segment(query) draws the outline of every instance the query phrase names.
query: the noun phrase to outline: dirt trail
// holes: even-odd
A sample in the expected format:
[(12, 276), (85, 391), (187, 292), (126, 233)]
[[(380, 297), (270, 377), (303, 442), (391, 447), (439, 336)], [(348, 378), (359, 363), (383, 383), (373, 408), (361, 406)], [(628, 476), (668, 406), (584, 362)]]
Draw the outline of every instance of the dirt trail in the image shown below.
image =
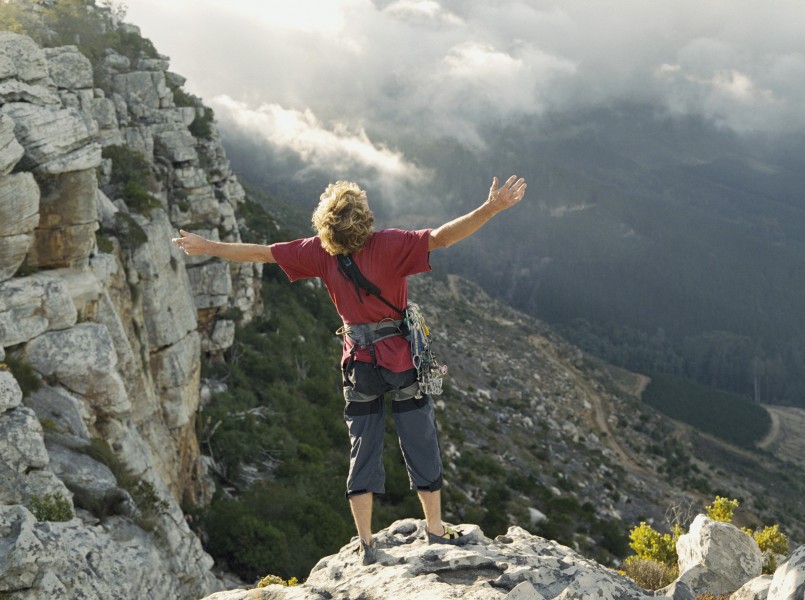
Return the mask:
[(757, 445), (759, 448), (766, 449), (780, 439), (781, 428), (780, 417), (778, 411), (772, 409), (772, 407), (767, 407), (767, 410), (771, 418), (771, 426), (769, 431), (765, 437)]
[(771, 416), (772, 424), (769, 432), (764, 439), (759, 442), (758, 446), (771, 452), (782, 459), (798, 463), (805, 467), (805, 409), (801, 408), (784, 406), (765, 406)]

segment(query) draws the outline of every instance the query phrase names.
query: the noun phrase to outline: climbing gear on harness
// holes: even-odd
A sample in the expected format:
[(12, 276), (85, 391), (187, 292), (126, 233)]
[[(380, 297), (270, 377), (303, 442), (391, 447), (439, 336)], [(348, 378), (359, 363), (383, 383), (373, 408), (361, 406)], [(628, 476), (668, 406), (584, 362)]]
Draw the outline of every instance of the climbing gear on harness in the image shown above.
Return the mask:
[(438, 363), (432, 353), (430, 346), (431, 341), (430, 332), (419, 305), (410, 301), (407, 306), (406, 318), (411, 346), (411, 353), (413, 364), (417, 371), (420, 390), (421, 393), (432, 395), (442, 395), (442, 381), (447, 372), (447, 366)]
[(373, 343), (392, 336), (401, 335), (410, 341), (411, 357), (416, 370), (419, 387), (415, 397), (420, 399), (423, 394), (436, 395), (442, 394), (442, 380), (447, 372), (447, 366), (438, 364), (431, 350), (431, 336), (420, 307), (415, 303), (409, 301), (405, 310), (397, 307), (381, 296), (381, 290), (366, 278), (358, 268), (351, 255), (336, 255), (341, 273), (354, 284), (359, 300), (364, 303), (360, 292), (363, 288), (367, 293), (373, 295), (402, 316), (402, 320), (387, 319), (378, 323), (344, 324), (336, 333), (340, 335), (347, 335), (354, 343), (350, 359), (350, 365), (354, 358), (357, 348), (368, 348), (372, 359), (372, 364), (376, 366)]

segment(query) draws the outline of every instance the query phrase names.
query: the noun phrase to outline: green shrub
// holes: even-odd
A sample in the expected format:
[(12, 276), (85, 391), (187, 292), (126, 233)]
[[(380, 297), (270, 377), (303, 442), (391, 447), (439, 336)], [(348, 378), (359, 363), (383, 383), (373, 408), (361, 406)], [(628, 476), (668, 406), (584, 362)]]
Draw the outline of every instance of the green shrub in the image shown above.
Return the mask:
[(288, 580), (285, 580), (278, 576), (274, 575), (267, 575), (260, 580), (257, 586), (258, 588), (262, 588), (271, 585), (279, 585), (288, 587), (298, 585), (298, 580), (296, 577), (292, 577)]
[(739, 507), (739, 502), (735, 499), (731, 500), (717, 495), (712, 504), (706, 507), (707, 517), (715, 521), (727, 523), (731, 523), (733, 518), (733, 511)]
[(675, 525), (672, 533), (661, 534), (643, 521), (630, 531), (630, 546), (638, 558), (654, 560), (671, 566), (679, 562), (676, 550), (676, 543), (682, 532), (679, 526)]
[(773, 574), (777, 568), (776, 555), (787, 555), (789, 551), (789, 541), (786, 535), (780, 531), (778, 523), (772, 526), (767, 526), (763, 529), (754, 531), (748, 528), (742, 529), (755, 540), (763, 555), (763, 574)]
[(106, 159), (111, 159), (112, 163), (112, 170), (110, 182), (113, 184), (124, 184), (130, 181), (136, 182), (142, 187), (146, 188), (150, 185), (152, 176), (151, 167), (150, 163), (142, 153), (134, 150), (126, 145), (110, 145), (102, 149), (102, 157)]
[(630, 556), (624, 562), (622, 566), (622, 574), (634, 580), (637, 585), (646, 590), (655, 590), (663, 588), (672, 583), (679, 575), (679, 570), (677, 565), (669, 565), (664, 562), (646, 558), (641, 558), (637, 556)]
[(72, 520), (74, 516), (72, 502), (60, 493), (49, 493), (41, 497), (32, 493), (30, 499), (31, 511), (38, 521), (52, 521), (59, 522)]
[(96, 245), (99, 251), (103, 253), (110, 254), (114, 252), (114, 244), (111, 239), (103, 235), (96, 233), (95, 235), (96, 241)]
[(139, 214), (149, 217), (152, 210), (162, 208), (162, 205), (136, 181), (131, 180), (126, 182), (118, 192), (118, 196), (123, 199), (130, 210)]
[(200, 115), (198, 113), (197, 115), (189, 127), (189, 130), (194, 137), (208, 140), (211, 139), (213, 131), (212, 126), (214, 119), (214, 113), (212, 109), (204, 107)]

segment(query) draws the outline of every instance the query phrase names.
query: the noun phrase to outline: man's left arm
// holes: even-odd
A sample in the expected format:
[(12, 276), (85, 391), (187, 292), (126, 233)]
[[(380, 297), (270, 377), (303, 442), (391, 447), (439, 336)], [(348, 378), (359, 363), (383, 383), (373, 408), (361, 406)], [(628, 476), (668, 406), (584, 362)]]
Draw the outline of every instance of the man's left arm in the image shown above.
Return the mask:
[(203, 255), (209, 255), (219, 257), (226, 260), (244, 262), (253, 262), (276, 263), (269, 246), (256, 244), (216, 242), (195, 234), (180, 230), (181, 237), (170, 240), (175, 244), (186, 254), (190, 256)]

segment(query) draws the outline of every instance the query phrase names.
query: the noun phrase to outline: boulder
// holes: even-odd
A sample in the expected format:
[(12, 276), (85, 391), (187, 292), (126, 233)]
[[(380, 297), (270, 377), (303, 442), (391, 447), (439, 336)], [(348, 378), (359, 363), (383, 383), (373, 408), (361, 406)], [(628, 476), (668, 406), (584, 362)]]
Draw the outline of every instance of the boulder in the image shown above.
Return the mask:
[(11, 346), (28, 341), (48, 331), (70, 328), (77, 322), (77, 312), (65, 282), (46, 273), (39, 273), (27, 277), (11, 279), (0, 284), (0, 346)]
[(791, 555), (774, 573), (768, 593), (768, 600), (802, 600), (805, 596), (805, 545), (797, 548)]
[(86, 169), (93, 169), (99, 165), (101, 160), (101, 147), (93, 140), (98, 131), (95, 121), (76, 110), (42, 106), (27, 103), (15, 102), (0, 107), (0, 111), (13, 119), (16, 125), (15, 136), (26, 152), (19, 163), (23, 169), (41, 173), (53, 174)]
[(677, 551), (679, 558), (680, 580), (685, 582), (698, 594), (709, 593), (715, 595), (731, 594), (750, 580), (761, 575), (762, 569), (762, 555), (756, 543), (750, 536), (733, 525), (712, 520), (701, 514), (694, 519), (687, 534), (682, 535), (677, 542)]
[(0, 80), (15, 78), (27, 82), (37, 82), (48, 77), (47, 63), (44, 52), (30, 37), (13, 33), (9, 31), (0, 31)]
[(47, 62), (48, 71), (51, 79), (58, 88), (74, 90), (93, 87), (93, 71), (91, 62), (87, 57), (80, 53), (76, 46), (61, 46), (63, 47), (46, 48), (44, 51)]
[(772, 575), (763, 575), (751, 580), (745, 584), (730, 596), (730, 600), (767, 600), (769, 591), (772, 581)]
[(69, 391), (86, 399), (95, 411), (103, 415), (120, 417), (130, 413), (131, 407), (123, 382), (116, 369), (117, 357), (112, 340), (105, 326), (95, 323), (81, 323), (67, 330), (46, 333), (35, 338), (25, 345), (24, 355), (33, 368), (45, 376), (50, 377)]

